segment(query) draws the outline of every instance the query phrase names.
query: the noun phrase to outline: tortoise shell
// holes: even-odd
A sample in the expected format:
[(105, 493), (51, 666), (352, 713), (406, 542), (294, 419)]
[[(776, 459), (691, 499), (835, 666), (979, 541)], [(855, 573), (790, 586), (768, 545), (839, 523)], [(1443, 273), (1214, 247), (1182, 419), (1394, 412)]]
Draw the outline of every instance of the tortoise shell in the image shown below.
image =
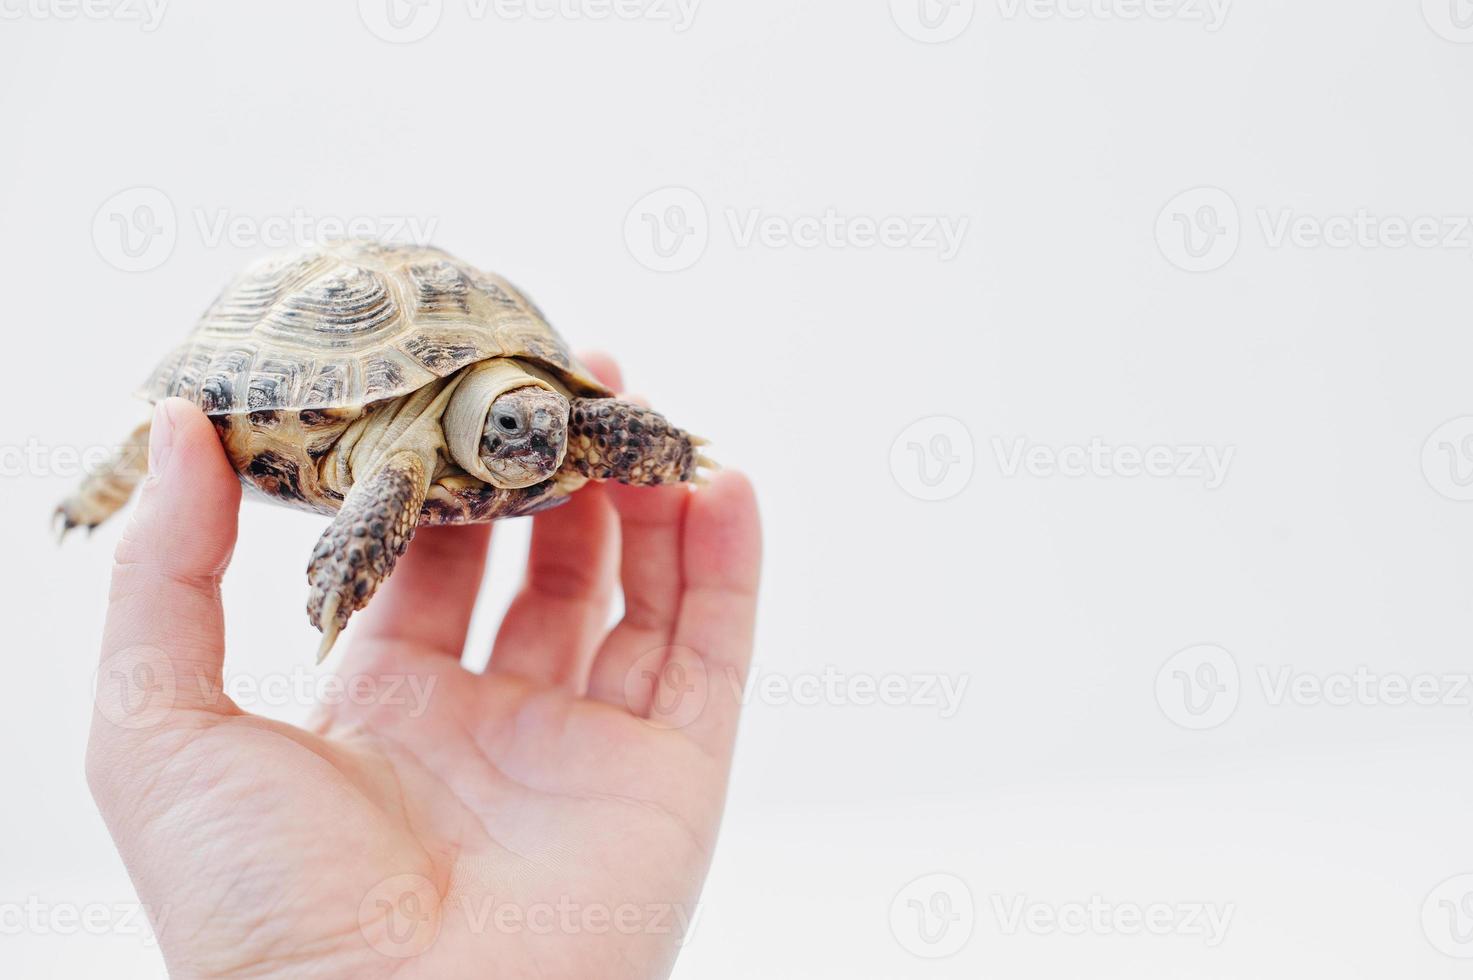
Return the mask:
[(598, 397), (610, 394), (575, 357), (532, 301), (501, 277), (475, 269), (432, 247), (352, 241), (258, 261), (221, 293), (186, 340), (160, 363), (140, 393), (154, 402), (172, 396), (186, 398), (212, 416), (267, 411), (351, 408), (401, 396), (476, 362), (499, 356), (529, 360), (558, 377), (573, 394)]

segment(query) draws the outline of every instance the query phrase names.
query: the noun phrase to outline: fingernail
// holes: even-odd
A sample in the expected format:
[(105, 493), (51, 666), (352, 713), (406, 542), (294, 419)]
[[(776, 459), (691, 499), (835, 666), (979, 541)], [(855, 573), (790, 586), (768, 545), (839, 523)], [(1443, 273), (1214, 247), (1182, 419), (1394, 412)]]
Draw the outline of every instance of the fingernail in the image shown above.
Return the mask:
[(173, 424), (166, 401), (156, 404), (149, 435), (149, 477), (157, 478), (162, 473), (171, 451), (174, 433)]

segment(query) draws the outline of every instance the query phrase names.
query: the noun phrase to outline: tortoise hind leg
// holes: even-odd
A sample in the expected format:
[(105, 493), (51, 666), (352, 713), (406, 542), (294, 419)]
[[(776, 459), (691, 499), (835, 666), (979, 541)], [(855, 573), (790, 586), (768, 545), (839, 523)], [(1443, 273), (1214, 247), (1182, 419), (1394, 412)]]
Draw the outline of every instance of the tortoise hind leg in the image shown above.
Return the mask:
[(404, 451), (391, 456), (370, 478), (353, 486), (332, 523), (319, 540), (308, 567), (310, 590), (307, 611), (312, 623), (324, 634), (317, 662), (325, 658), (353, 613), (364, 607), (391, 572), (415, 534), (429, 485), (425, 462), (418, 452)]
[(633, 485), (655, 485), (680, 482), (701, 482), (700, 468), (716, 469), (716, 464), (699, 453), (699, 448), (705, 442), (672, 425), (660, 414), (639, 404), (608, 398), (576, 398), (571, 400), (567, 455), (564, 466), (592, 480), (612, 480)]
[(146, 422), (136, 428), (104, 464), (87, 475), (77, 490), (57, 507), (53, 514), (53, 522), (61, 539), (74, 528), (83, 527), (90, 531), (104, 522), (124, 506), (147, 471), (147, 463), (150, 422)]

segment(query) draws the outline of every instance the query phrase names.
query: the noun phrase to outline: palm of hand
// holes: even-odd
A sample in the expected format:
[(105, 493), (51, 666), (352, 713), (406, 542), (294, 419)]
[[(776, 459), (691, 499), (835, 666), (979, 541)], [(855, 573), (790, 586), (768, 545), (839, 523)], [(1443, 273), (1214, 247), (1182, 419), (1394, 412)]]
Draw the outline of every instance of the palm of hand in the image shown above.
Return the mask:
[[(119, 555), (104, 653), (125, 659), (153, 658), (152, 667), (180, 678), (170, 710), (148, 731), (111, 727), (102, 693), (89, 752), (89, 777), (173, 970), (185, 975), (665, 976), (694, 919), (721, 812), (750, 631), (757, 558), (750, 490), (737, 478), (690, 496), (683, 488), (585, 495), (537, 519), (527, 585), (506, 616), (486, 675), (465, 671), (458, 660), (483, 565), (488, 529), (424, 530), (357, 630), (342, 672), (398, 695), (322, 708), (308, 731), (249, 715), (219, 696), (192, 704), (190, 674), (218, 679), (223, 620), (215, 590), (234, 540), (234, 480), (180, 454), (207, 451), (214, 436), (202, 418), (178, 422), (165, 472), (153, 478)], [(200, 533), (197, 514), (170, 514), (169, 478), (192, 474), (190, 492), (223, 495), (221, 533)], [(623, 581), (627, 616), (607, 637), (602, 628), (617, 569)], [(171, 532), (188, 530), (195, 543), (169, 541)]]

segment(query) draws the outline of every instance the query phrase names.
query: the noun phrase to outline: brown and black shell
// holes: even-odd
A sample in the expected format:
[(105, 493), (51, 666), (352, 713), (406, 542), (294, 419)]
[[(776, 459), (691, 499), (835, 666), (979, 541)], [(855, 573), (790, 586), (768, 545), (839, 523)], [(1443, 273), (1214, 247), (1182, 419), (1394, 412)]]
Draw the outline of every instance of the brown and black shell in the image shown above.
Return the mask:
[(351, 241), (259, 261), (222, 292), (187, 339), (159, 364), (140, 393), (152, 401), (175, 396), (190, 400), (212, 415), (357, 408), (406, 394), (473, 363), (497, 357), (514, 357), (533, 362), (559, 377), (572, 393), (597, 397), (610, 394), (577, 359), (534, 304), (503, 278), (466, 265), (433, 247)]

